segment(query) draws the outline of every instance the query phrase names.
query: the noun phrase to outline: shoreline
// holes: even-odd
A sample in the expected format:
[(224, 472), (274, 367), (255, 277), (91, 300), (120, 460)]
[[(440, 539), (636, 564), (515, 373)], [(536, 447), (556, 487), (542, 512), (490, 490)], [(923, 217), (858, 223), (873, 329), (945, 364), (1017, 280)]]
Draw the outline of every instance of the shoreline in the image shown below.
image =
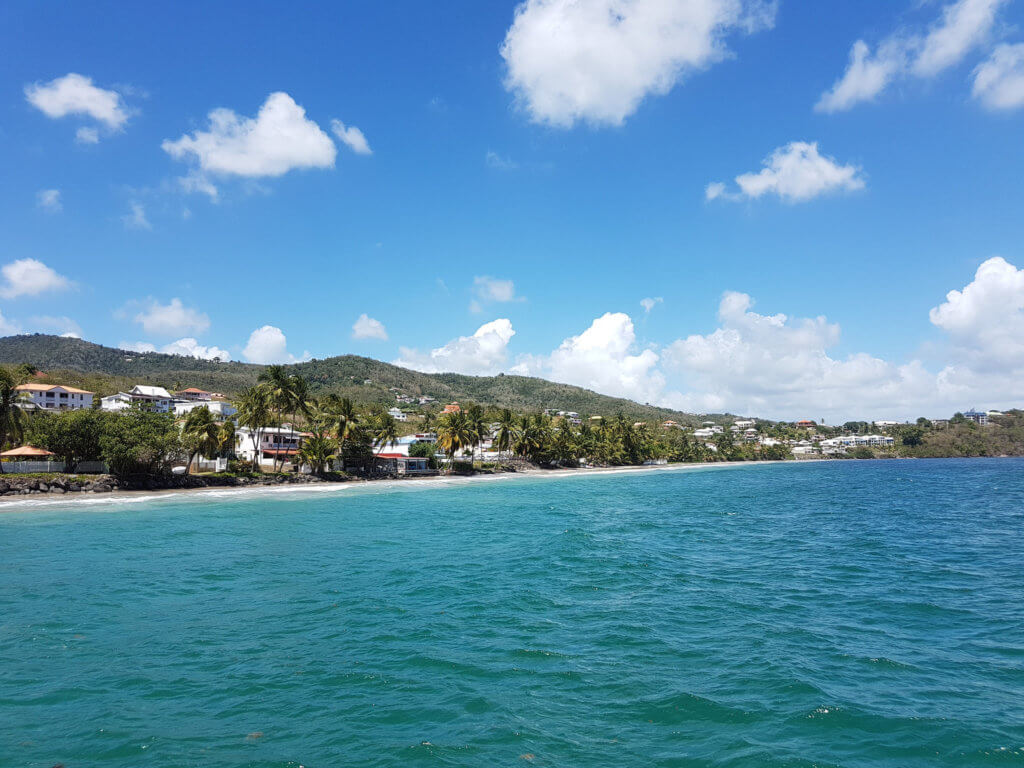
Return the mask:
[(489, 474), (465, 475), (449, 475), (371, 480), (332, 481), (326, 480), (292, 484), (245, 486), (241, 487), (225, 486), (190, 488), (112, 490), (104, 493), (51, 496), (46, 494), (0, 499), (0, 514), (33, 509), (71, 508), (101, 506), (105, 504), (119, 506), (130, 503), (197, 496), (208, 496), (222, 500), (233, 498), (240, 500), (259, 495), (344, 493), (361, 489), (377, 488), (391, 490), (406, 488), (432, 488), (455, 487), (484, 482), (497, 482), (502, 480), (607, 476), (615, 474), (695, 470), (716, 468), (720, 469), (770, 465), (820, 463), (829, 459), (804, 459), (799, 461), (682, 462), (663, 465), (646, 465), (588, 468), (537, 469)]

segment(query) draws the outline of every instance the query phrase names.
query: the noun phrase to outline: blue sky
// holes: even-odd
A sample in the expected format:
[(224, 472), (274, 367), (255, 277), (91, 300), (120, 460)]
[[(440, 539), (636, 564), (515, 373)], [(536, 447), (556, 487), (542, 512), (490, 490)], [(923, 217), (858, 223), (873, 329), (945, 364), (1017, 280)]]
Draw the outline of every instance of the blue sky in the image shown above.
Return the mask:
[(0, 248), (0, 330), (70, 332), (95, 342), (266, 361), (356, 353), (428, 370), (531, 373), (637, 399), (699, 411), (724, 409), (776, 418), (884, 418), (1019, 405), (1024, 367), (1024, 140), (1024, 4), (1019, 0), (832, 2), (825, 14), (788, 0), (530, 0), (524, 3), (360, 4), (297, 7), (271, 3), (172, 5), (6, 3), (0, 11), (0, 39), (7, 63), (0, 74)]

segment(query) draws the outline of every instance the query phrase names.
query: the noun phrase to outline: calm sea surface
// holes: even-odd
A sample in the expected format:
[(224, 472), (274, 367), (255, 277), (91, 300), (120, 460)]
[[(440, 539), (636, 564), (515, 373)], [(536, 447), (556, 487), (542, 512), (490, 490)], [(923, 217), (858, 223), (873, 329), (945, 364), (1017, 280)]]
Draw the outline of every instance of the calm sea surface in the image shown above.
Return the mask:
[(338, 491), (164, 497), (159, 500), (55, 506), (16, 505), (0, 515), (0, 766), (409, 766), (1024, 766), (1024, 460), (992, 460), (821, 463), (641, 472), (589, 477), (508, 479), (461, 484), (351, 487)]

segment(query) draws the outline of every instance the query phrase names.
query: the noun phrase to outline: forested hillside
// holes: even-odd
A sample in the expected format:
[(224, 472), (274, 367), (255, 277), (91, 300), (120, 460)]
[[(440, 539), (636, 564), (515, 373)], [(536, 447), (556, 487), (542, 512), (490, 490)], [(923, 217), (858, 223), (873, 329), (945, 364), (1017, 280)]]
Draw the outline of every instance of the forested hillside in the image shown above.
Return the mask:
[[(345, 355), (286, 366), (307, 379), (314, 394), (338, 393), (364, 403), (394, 403), (393, 387), (411, 395), (426, 395), (441, 401), (470, 401), (521, 411), (538, 411), (545, 408), (576, 411), (582, 414), (607, 415), (621, 413), (632, 419), (672, 419), (690, 425), (700, 420), (695, 416), (602, 395), (582, 388), (529, 377), (505, 375), (478, 377), (455, 374), (424, 374), (365, 357)], [(237, 362), (219, 362), (159, 353), (135, 353), (91, 343), (83, 340), (40, 334), (0, 337), (0, 364), (16, 365), (26, 362), (47, 373), (50, 379), (89, 389), (105, 396), (136, 383), (157, 384), (173, 389), (192, 386), (232, 395), (255, 383), (264, 366)]]

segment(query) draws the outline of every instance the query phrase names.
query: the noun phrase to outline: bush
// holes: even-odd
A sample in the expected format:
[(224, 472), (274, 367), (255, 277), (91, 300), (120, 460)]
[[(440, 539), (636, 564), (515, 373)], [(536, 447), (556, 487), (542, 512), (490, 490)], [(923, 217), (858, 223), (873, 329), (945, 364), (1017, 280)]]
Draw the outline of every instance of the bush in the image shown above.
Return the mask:
[(111, 473), (120, 479), (139, 475), (154, 476), (166, 474), (174, 462), (183, 460), (179, 429), (169, 415), (153, 413), (137, 410), (128, 410), (107, 420), (100, 441), (102, 457), (108, 464)]
[(863, 446), (858, 446), (851, 453), (852, 457), (856, 459), (871, 459), (875, 458), (874, 452), (869, 447)]

